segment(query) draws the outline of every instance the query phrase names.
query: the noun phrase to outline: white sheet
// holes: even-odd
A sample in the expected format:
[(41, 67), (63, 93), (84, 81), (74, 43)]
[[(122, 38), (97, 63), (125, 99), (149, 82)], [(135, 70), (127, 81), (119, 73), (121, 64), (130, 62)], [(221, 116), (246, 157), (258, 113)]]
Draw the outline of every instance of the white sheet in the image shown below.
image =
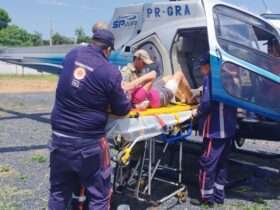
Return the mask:
[[(120, 135), (127, 141), (131, 142), (140, 137), (146, 138), (149, 137), (149, 138), (154, 137), (166, 132), (162, 127), (157, 117), (153, 116), (144, 116), (146, 117), (132, 118), (110, 119), (107, 124), (106, 129), (107, 136), (109, 139), (113, 139)], [(163, 114), (157, 116), (163, 121), (164, 121), (167, 127), (171, 127), (177, 124), (177, 120), (174, 114)], [(191, 111), (185, 111), (183, 112), (179, 112), (176, 114), (179, 119), (179, 124), (191, 118)]]

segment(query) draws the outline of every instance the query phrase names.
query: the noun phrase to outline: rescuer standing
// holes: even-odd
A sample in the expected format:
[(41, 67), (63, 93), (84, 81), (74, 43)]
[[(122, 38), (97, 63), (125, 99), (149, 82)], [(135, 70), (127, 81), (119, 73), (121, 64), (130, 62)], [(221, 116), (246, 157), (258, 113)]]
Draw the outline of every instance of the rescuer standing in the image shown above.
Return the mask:
[(107, 29), (96, 30), (93, 36), (92, 43), (86, 46), (77, 47), (68, 53), (65, 58), (56, 93), (55, 103), (51, 117), (52, 130), (53, 132), (50, 144), (50, 184), (49, 209), (54, 210), (66, 209), (71, 199), (74, 189), (81, 184), (86, 188), (89, 205), (89, 209), (93, 210), (109, 209), (110, 201), (110, 197), (112, 192), (110, 180), (111, 171), (110, 164), (110, 157), (108, 143), (105, 137), (105, 127), (109, 111), (113, 114), (121, 116), (126, 115), (129, 111), (131, 107), (130, 103), (122, 89), (121, 84), (122, 79), (121, 74), (118, 69), (108, 62), (108, 58), (114, 47), (114, 35)]

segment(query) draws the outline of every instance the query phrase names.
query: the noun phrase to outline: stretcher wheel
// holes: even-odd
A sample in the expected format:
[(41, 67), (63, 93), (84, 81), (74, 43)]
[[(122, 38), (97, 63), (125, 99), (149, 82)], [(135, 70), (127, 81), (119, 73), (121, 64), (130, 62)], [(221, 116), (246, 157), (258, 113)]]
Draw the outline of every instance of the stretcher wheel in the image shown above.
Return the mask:
[(176, 194), (177, 200), (178, 198), (178, 203), (180, 203), (181, 204), (186, 202), (187, 198), (187, 193), (185, 192), (180, 192)]

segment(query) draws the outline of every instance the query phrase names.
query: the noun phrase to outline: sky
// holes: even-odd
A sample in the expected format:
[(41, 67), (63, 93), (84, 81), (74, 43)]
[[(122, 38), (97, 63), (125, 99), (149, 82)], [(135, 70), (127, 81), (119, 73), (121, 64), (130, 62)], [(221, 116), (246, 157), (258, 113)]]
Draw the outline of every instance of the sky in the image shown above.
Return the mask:
[[(15, 24), (26, 29), (30, 32), (40, 32), (46, 40), (47, 38), (48, 40), (51, 22), (52, 23), (54, 31), (70, 37), (74, 37), (74, 32), (76, 28), (83, 27), (86, 33), (90, 36), (90, 31), (93, 24), (98, 20), (102, 20), (108, 22), (110, 21), (114, 10), (114, 8), (125, 5), (146, 2), (144, 3), (158, 1), (160, 0), (0, 0), (0, 7), (7, 11), (12, 19), (12, 24)], [(223, 0), (245, 8), (254, 12), (261, 13), (265, 11), (263, 0)], [(265, 0), (271, 12), (280, 13), (280, 0)]]

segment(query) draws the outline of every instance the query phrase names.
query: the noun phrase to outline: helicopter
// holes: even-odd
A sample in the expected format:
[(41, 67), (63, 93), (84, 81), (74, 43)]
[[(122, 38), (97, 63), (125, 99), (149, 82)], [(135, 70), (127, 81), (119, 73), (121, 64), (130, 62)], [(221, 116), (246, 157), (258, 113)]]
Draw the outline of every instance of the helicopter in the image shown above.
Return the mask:
[[(259, 118), (251, 120), (245, 115), (239, 117), (239, 126), (238, 139), (252, 138), (276, 141), (280, 140), (280, 57), (270, 52), (272, 40), (275, 46), (279, 50), (280, 37), (278, 28), (269, 21), (266, 15), (262, 17), (227, 3), (214, 0), (187, 0), (183, 1), (164, 1), (149, 3), (145, 3), (121, 7), (115, 9), (110, 25), (110, 29), (115, 36), (115, 47), (116, 51), (111, 54), (109, 61), (120, 68), (133, 60), (133, 53), (138, 49), (146, 49), (159, 69), (160, 75), (170, 75), (177, 71), (182, 71), (193, 89), (199, 88), (202, 83), (202, 76), (199, 70), (198, 57), (206, 52), (210, 52), (211, 72), (211, 95), (212, 99), (244, 110), (248, 113), (255, 113)], [(60, 45), (62, 46), (22, 48), (0, 48), (0, 60), (10, 63), (20, 65), (55, 74), (59, 74), (62, 69), (62, 64), (65, 54), (78, 45)]]

